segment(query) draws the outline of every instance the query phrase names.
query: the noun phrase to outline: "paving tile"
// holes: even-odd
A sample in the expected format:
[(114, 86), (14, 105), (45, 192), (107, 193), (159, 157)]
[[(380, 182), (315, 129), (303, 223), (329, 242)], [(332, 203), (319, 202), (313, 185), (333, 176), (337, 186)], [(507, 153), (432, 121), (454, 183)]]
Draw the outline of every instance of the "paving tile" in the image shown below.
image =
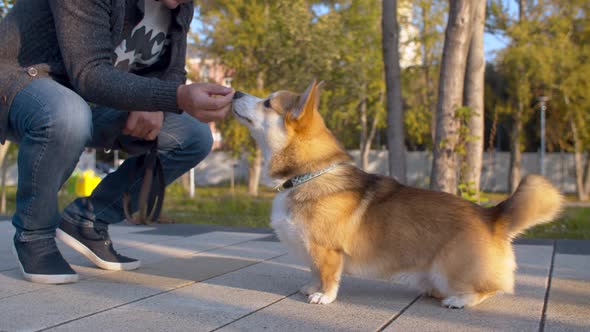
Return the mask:
[(242, 289), (237, 289), (214, 285), (195, 284), (174, 291), (156, 296), (107, 311), (51, 329), (50, 331), (129, 331), (135, 330), (148, 331), (209, 331), (225, 323), (233, 320), (257, 309), (275, 300), (276, 296)]
[(213, 232), (187, 237), (178, 237), (173, 241), (169, 241), (162, 243), (157, 243), (145, 244), (141, 246), (121, 250), (121, 253), (130, 257), (136, 258), (141, 260), (143, 265), (155, 263), (162, 260), (177, 257), (192, 255), (199, 252), (211, 250), (222, 247), (257, 239), (264, 236), (259, 234), (251, 234), (228, 232)]
[(584, 255), (577, 255), (557, 254), (555, 257), (553, 274), (547, 309), (545, 327), (545, 331), (590, 331), (590, 256)]
[[(48, 285), (38, 284), (29, 282), (23, 279), (20, 271), (16, 269), (0, 272), (0, 301), (1, 301), (12, 296), (34, 291), (44, 288), (49, 287)], [(0, 318), (2, 315), (0, 313)]]
[(240, 269), (249, 265), (255, 264), (256, 260), (248, 258), (244, 258), (230, 257), (212, 252), (207, 252), (178, 258), (171, 258), (147, 265), (141, 268), (142, 273), (161, 276), (180, 278), (188, 280), (199, 281), (203, 280), (225, 273)]
[(419, 300), (411, 306), (386, 329), (386, 331), (488, 331), (537, 331), (540, 323), (553, 248), (548, 246), (515, 245), (515, 252), (519, 267), (516, 276), (515, 295), (497, 295), (488, 299), (476, 307), (460, 310), (445, 309), (440, 306), (440, 301), (425, 297)]
[(16, 259), (10, 247), (11, 244), (8, 242), (0, 240), (1, 241), (0, 250), (0, 271), (4, 271), (16, 268), (17, 264)]
[[(403, 308), (417, 296), (417, 292), (389, 282), (357, 279), (345, 276), (342, 281), (340, 293), (337, 301), (329, 305), (314, 305), (306, 303), (306, 297), (296, 294), (281, 300), (253, 314), (238, 320), (224, 327), (221, 331), (255, 331), (259, 330), (278, 331), (308, 331), (321, 330), (344, 331), (360, 331), (375, 330)], [(267, 262), (239, 271), (239, 274), (227, 275), (207, 281), (213, 283), (220, 283), (229, 286), (273, 293), (284, 296), (295, 292), (309, 279), (309, 271), (289, 255), (275, 260)]]
[(2, 316), (0, 320), (0, 330), (36, 330), (52, 326), (70, 320), (82, 317), (167, 290), (189, 281), (151, 275), (147, 276), (132, 272), (118, 272), (94, 279), (80, 281), (80, 283), (45, 287), (41, 289), (0, 300), (0, 312)]
[[(284, 293), (267, 292), (245, 286), (257, 284), (264, 285), (268, 289), (267, 278), (261, 280), (255, 278), (261, 271), (259, 265), (278, 266), (265, 263), (261, 263), (210, 279), (204, 282), (194, 284), (106, 311), (59, 326), (51, 331), (74, 331), (85, 330), (89, 331), (132, 330), (142, 325), (142, 330), (151, 331), (208, 331), (221, 326), (284, 297)], [(275, 244), (249, 242), (244, 244), (223, 248), (198, 255), (208, 259), (192, 262), (183, 260), (184, 267), (167, 265), (163, 268), (177, 276), (188, 276), (196, 280), (219, 274), (226, 273), (228, 268), (241, 267), (234, 262), (240, 260), (253, 265), (261, 259), (268, 259), (282, 252)], [(207, 260), (214, 261), (220, 259), (231, 259), (231, 261), (222, 261), (222, 266)], [(148, 268), (140, 270), (143, 273), (154, 273)]]

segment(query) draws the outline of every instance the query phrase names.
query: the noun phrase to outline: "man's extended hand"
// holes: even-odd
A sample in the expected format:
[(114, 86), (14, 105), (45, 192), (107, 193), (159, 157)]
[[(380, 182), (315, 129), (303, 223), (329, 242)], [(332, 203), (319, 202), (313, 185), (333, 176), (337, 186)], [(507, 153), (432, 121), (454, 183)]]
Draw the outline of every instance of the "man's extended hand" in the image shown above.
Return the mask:
[(123, 130), (124, 134), (141, 138), (148, 140), (154, 140), (158, 135), (163, 124), (164, 115), (163, 112), (155, 112), (133, 111), (130, 112)]
[(195, 84), (181, 85), (177, 90), (177, 105), (184, 111), (202, 122), (210, 122), (223, 119), (231, 109), (232, 100), (235, 90), (217, 84), (205, 83), (193, 83)]

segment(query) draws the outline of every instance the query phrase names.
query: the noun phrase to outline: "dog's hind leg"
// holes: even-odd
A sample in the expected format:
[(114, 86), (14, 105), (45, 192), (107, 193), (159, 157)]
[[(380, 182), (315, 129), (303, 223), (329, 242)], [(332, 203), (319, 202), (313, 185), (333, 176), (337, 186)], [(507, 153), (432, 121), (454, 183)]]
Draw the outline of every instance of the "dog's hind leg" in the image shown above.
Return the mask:
[(336, 250), (323, 248), (323, 247), (312, 244), (310, 246), (310, 254), (314, 267), (319, 273), (321, 285), (321, 289), (309, 295), (308, 302), (314, 304), (328, 304), (332, 302), (336, 299), (343, 267), (343, 256), (341, 252)]

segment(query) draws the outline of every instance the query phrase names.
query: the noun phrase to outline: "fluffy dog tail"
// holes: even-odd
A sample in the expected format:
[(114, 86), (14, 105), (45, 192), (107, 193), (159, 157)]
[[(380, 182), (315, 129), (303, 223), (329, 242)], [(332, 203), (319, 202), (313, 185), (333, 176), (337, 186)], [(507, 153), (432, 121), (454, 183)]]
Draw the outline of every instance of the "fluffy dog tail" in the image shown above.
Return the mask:
[(564, 200), (562, 194), (547, 180), (541, 176), (537, 175), (527, 175), (520, 183), (517, 189), (512, 196), (495, 207), (496, 216), (494, 224), (497, 233), (506, 235), (512, 239), (522, 232), (531, 227), (540, 224), (550, 222), (559, 215)]

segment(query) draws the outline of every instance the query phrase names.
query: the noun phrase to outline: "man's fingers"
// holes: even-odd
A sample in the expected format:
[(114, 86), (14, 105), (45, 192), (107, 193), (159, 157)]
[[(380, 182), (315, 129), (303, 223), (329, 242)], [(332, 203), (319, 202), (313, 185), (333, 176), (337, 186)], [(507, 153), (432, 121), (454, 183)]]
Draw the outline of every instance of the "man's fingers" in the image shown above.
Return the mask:
[(156, 129), (152, 130), (143, 138), (149, 141), (155, 140), (159, 134), (160, 130), (159, 129)]
[(209, 110), (200, 110), (193, 114), (193, 116), (202, 122), (209, 123), (207, 122), (212, 122), (221, 120), (230, 112), (231, 108), (231, 104), (230, 104), (218, 110), (213, 111)]
[(218, 96), (214, 97), (210, 96), (205, 97), (201, 104), (201, 108), (208, 110), (218, 110), (230, 104), (231, 104), (233, 97), (234, 93), (232, 91), (232, 93), (222, 96)]
[(136, 126), (137, 122), (137, 118), (134, 116), (132, 116), (132, 113), (129, 113), (129, 114), (126, 121), (125, 126), (123, 129), (123, 133), (126, 134), (130, 135), (134, 130)]
[(212, 95), (218, 95), (225, 96), (234, 92), (235, 91), (231, 88), (216, 84), (207, 84), (205, 88), (205, 91)]

